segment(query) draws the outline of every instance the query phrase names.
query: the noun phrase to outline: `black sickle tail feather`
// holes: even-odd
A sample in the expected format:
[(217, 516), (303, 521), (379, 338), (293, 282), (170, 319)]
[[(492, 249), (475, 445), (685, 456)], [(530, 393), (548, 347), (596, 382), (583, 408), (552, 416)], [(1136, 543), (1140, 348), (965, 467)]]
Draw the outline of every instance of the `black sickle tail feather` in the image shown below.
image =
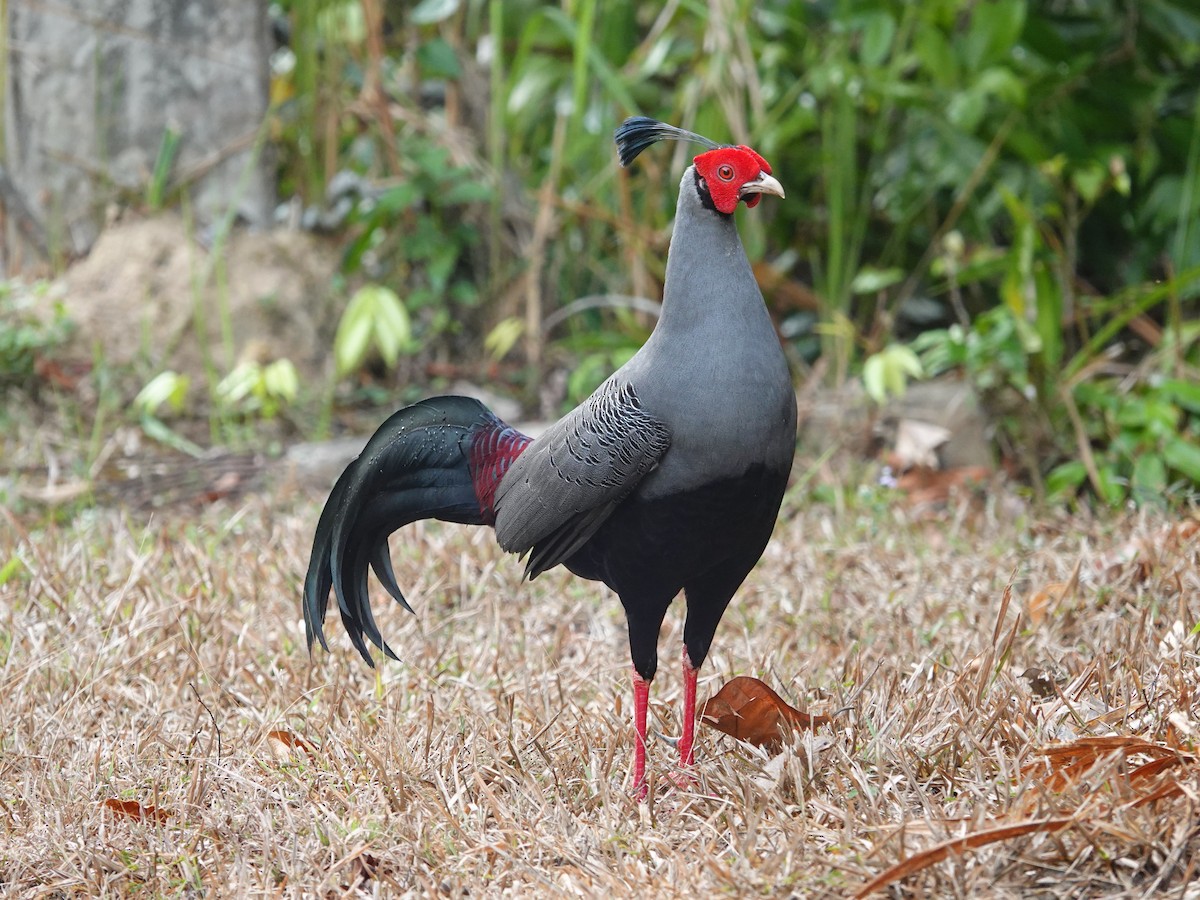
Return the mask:
[(390, 658), (397, 658), (381, 637), (368, 602), (368, 569), (372, 569), (392, 598), (412, 612), (397, 583), (390, 559), (388, 537), (395, 530), (414, 521), (430, 518), (465, 524), (493, 524), (491, 509), (482, 509), (474, 481), (473, 445), (477, 437), (496, 434), (497, 429), (516, 434), (483, 405), (472, 398), (448, 396), (428, 399), (396, 412), (376, 431), (363, 450), (338, 479), (320, 515), (305, 583), (303, 606), (309, 650), (315, 638), (328, 650), (323, 628), (331, 588), (336, 595), (341, 618), (353, 644), (369, 665), (374, 665), (363, 636)]

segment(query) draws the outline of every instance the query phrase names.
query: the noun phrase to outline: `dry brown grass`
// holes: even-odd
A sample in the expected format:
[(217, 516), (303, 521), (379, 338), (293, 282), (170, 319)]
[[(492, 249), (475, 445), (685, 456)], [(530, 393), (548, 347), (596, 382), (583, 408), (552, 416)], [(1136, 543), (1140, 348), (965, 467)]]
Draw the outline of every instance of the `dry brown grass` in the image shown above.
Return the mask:
[[(701, 683), (701, 699), (737, 673), (760, 676), (801, 709), (839, 713), (834, 727), (807, 735), (774, 759), (702, 727), (696, 790), (674, 788), (669, 745), (651, 747), (652, 801), (639, 805), (626, 794), (631, 745), (626, 645), (619, 605), (600, 588), (558, 571), (521, 586), (519, 562), (501, 557), (488, 532), (433, 524), (411, 528), (393, 541), (397, 572), (421, 616), (378, 602), (382, 630), (405, 660), (372, 672), (360, 663), (332, 616), (332, 654), (305, 652), (298, 599), (318, 498), (258, 499), (145, 521), (112, 510), (83, 513), (69, 524), (36, 528), (0, 518), (0, 890), (16, 896), (79, 894), (264, 894), (733, 896), (849, 895), (898, 862), (953, 838), (983, 834), (921, 861), (895, 891), (923, 895), (1063, 896), (1188, 894), (1200, 843), (1200, 777), (1190, 750), (1199, 730), (1196, 625), (1200, 618), (1200, 545), (1169, 520), (1149, 515), (1104, 522), (1058, 518), (1032, 524), (1000, 502), (923, 521), (871, 492), (836, 509), (789, 500), (772, 545), (723, 622)], [(671, 616), (660, 643), (664, 663), (652, 695), (652, 717), (661, 734), (678, 734), (680, 621)], [(1041, 748), (1091, 735), (1138, 736), (1165, 750), (1112, 749), (1039, 757)], [(1138, 769), (1156, 754), (1175, 761)], [(988, 831), (1024, 821), (1034, 828)]]

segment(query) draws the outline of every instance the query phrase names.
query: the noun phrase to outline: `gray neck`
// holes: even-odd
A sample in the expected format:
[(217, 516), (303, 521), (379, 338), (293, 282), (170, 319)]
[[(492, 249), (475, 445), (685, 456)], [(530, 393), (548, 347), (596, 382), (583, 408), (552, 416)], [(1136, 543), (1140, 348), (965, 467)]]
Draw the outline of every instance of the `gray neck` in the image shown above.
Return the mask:
[(767, 317), (764, 305), (732, 216), (721, 214), (705, 206), (697, 189), (694, 166), (685, 171), (680, 184), (676, 216), (667, 262), (662, 310), (656, 332), (688, 331), (696, 328), (727, 327), (729, 323)]

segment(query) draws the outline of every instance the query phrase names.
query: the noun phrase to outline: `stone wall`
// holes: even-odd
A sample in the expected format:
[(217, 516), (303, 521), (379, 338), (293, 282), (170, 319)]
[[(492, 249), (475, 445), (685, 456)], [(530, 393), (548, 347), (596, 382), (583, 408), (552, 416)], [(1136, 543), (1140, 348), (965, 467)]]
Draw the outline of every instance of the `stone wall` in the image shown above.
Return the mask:
[(48, 253), (58, 260), (80, 256), (94, 243), (112, 202), (143, 197), (168, 126), (181, 135), (170, 183), (188, 185), (197, 224), (201, 229), (233, 208), (250, 225), (268, 225), (275, 202), (269, 162), (255, 147), (268, 102), (271, 42), (264, 0), (10, 0), (4, 172), (0, 172), (0, 194), (7, 222), (3, 264), (10, 271)]

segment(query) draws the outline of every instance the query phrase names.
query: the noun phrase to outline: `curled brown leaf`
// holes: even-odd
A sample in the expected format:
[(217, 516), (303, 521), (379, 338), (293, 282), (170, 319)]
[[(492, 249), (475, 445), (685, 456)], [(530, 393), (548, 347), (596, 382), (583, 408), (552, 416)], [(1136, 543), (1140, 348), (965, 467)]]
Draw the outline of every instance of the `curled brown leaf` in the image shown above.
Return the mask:
[(310, 756), (314, 756), (316, 752), (315, 747), (308, 741), (289, 731), (283, 730), (273, 730), (267, 733), (268, 742), (276, 759), (283, 763), (292, 759), (296, 751), (301, 751)]
[(119, 815), (146, 821), (164, 822), (172, 816), (171, 812), (160, 807), (141, 803), (135, 800), (124, 800), (116, 798), (108, 798), (100, 803), (105, 808)]
[(728, 682), (714, 695), (705, 702), (700, 715), (702, 722), (737, 739), (777, 752), (782, 746), (786, 735), (791, 729), (809, 729), (828, 724), (831, 720), (829, 716), (807, 714), (791, 706), (762, 680), (748, 676), (738, 676)]

